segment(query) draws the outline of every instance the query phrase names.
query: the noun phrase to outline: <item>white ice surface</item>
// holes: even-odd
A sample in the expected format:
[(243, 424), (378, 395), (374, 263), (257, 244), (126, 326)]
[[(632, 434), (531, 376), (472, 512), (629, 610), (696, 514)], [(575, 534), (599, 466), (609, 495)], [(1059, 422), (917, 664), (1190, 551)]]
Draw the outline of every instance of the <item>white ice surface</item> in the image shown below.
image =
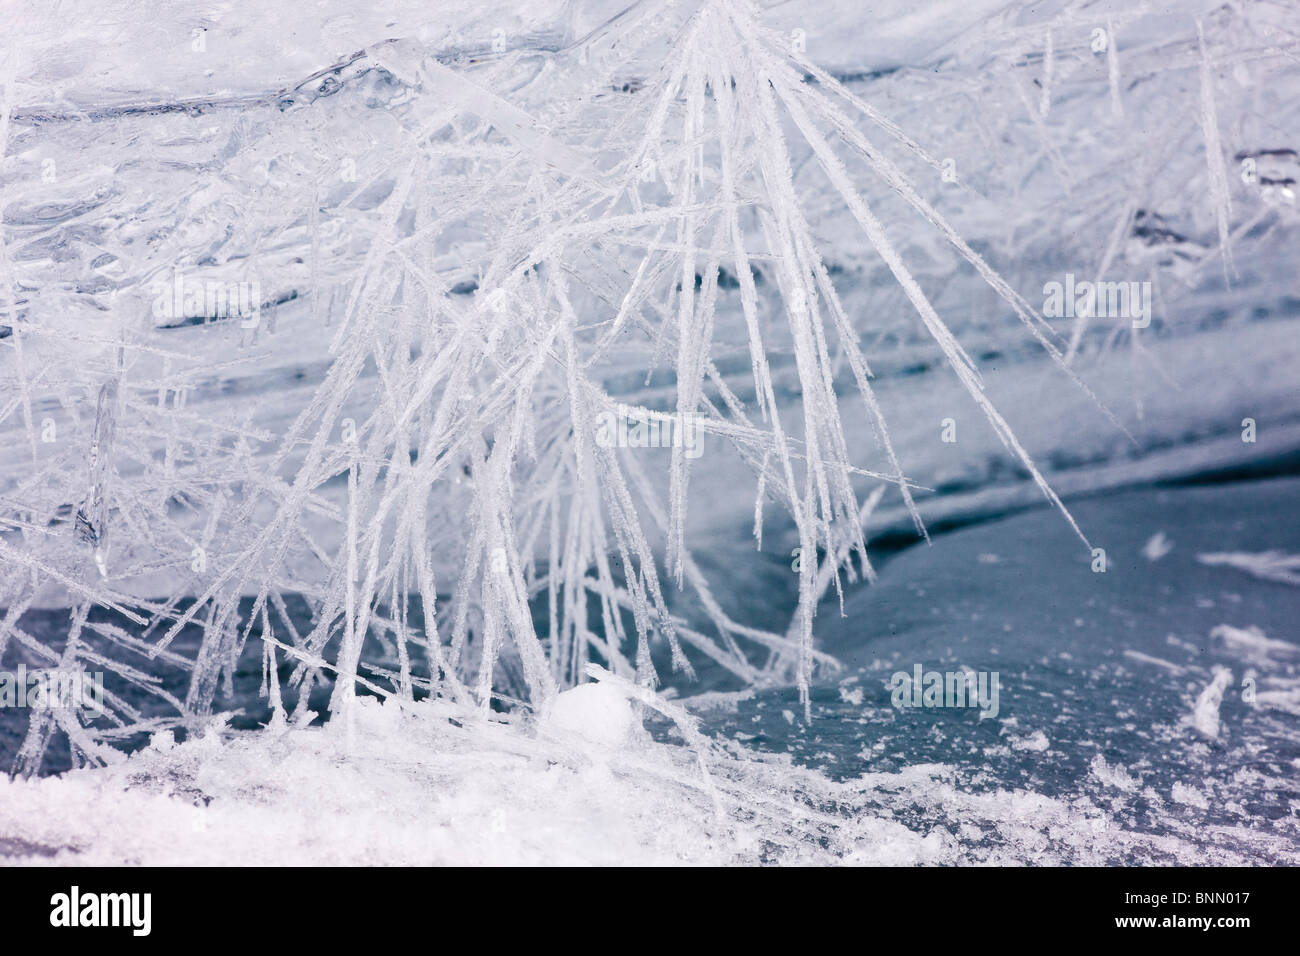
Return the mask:
[[(974, 790), (948, 767), (921, 764), (899, 773), (870, 774), (840, 783), (782, 761), (711, 749), (701, 759), (687, 747), (647, 743), (615, 751), (572, 737), (566, 739), (428, 703), (409, 707), (360, 699), (349, 730), (341, 720), (320, 729), (280, 726), (225, 742), (217, 732), (177, 745), (165, 734), (148, 749), (105, 769), (0, 783), (0, 858), (9, 863), (76, 865), (692, 864), (821, 863), (904, 865), (968, 863), (1103, 863), (1117, 859), (1154, 863), (1249, 863), (1258, 851), (1300, 858), (1278, 840), (1240, 828), (1222, 828), (1219, 849), (1129, 832), (1088, 799), (1061, 800), (1025, 791)], [(1133, 778), (1098, 758), (1093, 771), (1110, 785), (1129, 789)], [(908, 827), (894, 818), (919, 809), (935, 823)]]

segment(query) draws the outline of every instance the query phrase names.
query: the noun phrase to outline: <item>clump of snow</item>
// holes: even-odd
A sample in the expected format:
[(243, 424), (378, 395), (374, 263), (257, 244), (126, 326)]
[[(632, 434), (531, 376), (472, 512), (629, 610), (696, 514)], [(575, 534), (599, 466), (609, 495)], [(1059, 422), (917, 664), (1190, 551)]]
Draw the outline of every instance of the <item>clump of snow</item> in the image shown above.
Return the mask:
[(1172, 542), (1168, 540), (1163, 531), (1160, 531), (1150, 537), (1142, 548), (1142, 554), (1148, 561), (1155, 562), (1167, 555), (1173, 548)]
[(1196, 702), (1192, 716), (1192, 723), (1196, 730), (1210, 738), (1217, 739), (1220, 734), (1220, 717), (1219, 713), (1225, 689), (1232, 680), (1231, 670), (1218, 665), (1214, 671), (1214, 677), (1201, 693)]
[(1110, 765), (1101, 754), (1097, 754), (1091, 762), (1090, 769), (1093, 776), (1102, 783), (1126, 791), (1135, 791), (1139, 785), (1139, 780), (1130, 775), (1124, 767), (1118, 764)]
[(631, 703), (623, 692), (614, 685), (602, 682), (582, 684), (563, 692), (556, 697), (545, 722), (546, 730), (557, 735), (566, 735), (601, 748), (618, 748), (628, 745), (642, 728)]
[(1191, 786), (1176, 781), (1172, 787), (1171, 795), (1174, 802), (1204, 810), (1209, 806), (1208, 800), (1202, 792)]
[(1050, 743), (1049, 739), (1042, 730), (1037, 730), (1032, 733), (1023, 737), (1014, 737), (1009, 741), (1012, 749), (1020, 751), (1043, 752), (1049, 749)]
[(842, 682), (838, 689), (841, 700), (854, 707), (860, 707), (864, 701), (865, 691), (861, 686), (849, 686)]

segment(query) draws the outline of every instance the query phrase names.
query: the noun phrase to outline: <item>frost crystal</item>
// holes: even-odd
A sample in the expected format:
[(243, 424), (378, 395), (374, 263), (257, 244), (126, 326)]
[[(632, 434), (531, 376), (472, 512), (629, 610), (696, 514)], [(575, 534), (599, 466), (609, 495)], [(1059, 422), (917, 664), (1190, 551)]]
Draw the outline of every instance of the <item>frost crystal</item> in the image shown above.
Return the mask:
[[(866, 552), (875, 535), (927, 537), (926, 526), (1048, 501), (1083, 558), (1093, 546), (1060, 497), (1280, 456), (1296, 438), (1295, 346), (1242, 316), (1294, 317), (1293, 264), (1251, 253), (1295, 240), (1296, 122), (1296, 33), (1282, 2), (1098, 13), (1089, 5), (889, 8), (871, 35), (833, 29), (861, 11), (736, 1), (484, 4), (460, 13), (404, 0), (382, 14), (333, 2), (289, 50), (272, 12), (237, 4), (231, 32), (166, 26), (166, 48), (130, 64), (66, 26), (79, 18), (30, 5), (0, 63), (0, 664), (107, 675), (102, 712), (34, 711), (14, 741), (16, 774), (40, 774), (57, 748), (71, 766), (108, 764), (154, 740), (148, 759), (251, 729), (292, 736), (328, 715), (343, 751), (372, 739), (376, 720), (458, 720), (484, 734), (525, 714), (551, 747), (579, 738), (635, 762), (647, 720), (685, 740), (709, 808), (734, 811), (749, 786), (674, 694), (790, 688), (788, 731), (813, 721), (815, 696), (841, 664), (814, 641), (815, 623), (877, 572)], [(1295, 585), (1296, 556), (1277, 550), (1199, 554), (1200, 561)], [(1217, 740), (1227, 671), (1221, 668), (1194, 707), (1193, 726)], [(1093, 298), (1054, 315), (1039, 300), (1077, 274)], [(1163, 531), (1140, 548), (1152, 575), (1178, 562)], [(1092, 776), (1127, 793), (1139, 782), (1097, 756)], [(1045, 723), (1013, 750), (1056, 753), (1059, 734)], [(986, 571), (1016, 560), (1005, 549), (972, 560)], [(865, 690), (842, 685), (838, 703), (866, 709)], [(805, 42), (811, 17), (828, 17), (821, 47)], [(1241, 375), (1227, 375), (1224, 341), (1240, 351)], [(1133, 649), (1128, 659), (1186, 671)]]

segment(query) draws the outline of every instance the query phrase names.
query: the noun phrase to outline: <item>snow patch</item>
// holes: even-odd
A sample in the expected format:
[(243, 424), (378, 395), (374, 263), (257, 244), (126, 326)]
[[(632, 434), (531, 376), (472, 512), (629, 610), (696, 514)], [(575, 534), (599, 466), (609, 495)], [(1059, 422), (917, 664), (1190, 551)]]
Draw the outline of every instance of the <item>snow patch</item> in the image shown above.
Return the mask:
[(557, 695), (543, 726), (549, 733), (571, 737), (603, 749), (616, 749), (628, 745), (642, 728), (631, 703), (617, 686), (602, 682), (582, 684)]

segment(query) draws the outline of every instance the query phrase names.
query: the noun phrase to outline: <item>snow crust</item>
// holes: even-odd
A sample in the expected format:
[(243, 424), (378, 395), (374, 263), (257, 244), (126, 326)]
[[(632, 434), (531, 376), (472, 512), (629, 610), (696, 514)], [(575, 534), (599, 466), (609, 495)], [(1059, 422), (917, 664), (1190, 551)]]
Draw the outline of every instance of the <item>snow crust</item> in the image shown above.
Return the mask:
[[(150, 747), (112, 766), (54, 777), (0, 781), (0, 833), (23, 833), (0, 841), (2, 862), (50, 865), (424, 865), (433, 864), (658, 865), (784, 864), (901, 865), (971, 863), (1103, 863), (1120, 858), (1153, 863), (1241, 863), (1253, 860), (1232, 845), (1285, 854), (1285, 847), (1244, 831), (1223, 833), (1225, 848), (1208, 850), (1176, 839), (1128, 833), (1090, 800), (1059, 800), (1024, 791), (974, 791), (949, 768), (932, 764), (840, 782), (775, 759), (712, 745), (701, 754), (681, 745), (649, 742), (616, 748), (581, 734), (555, 735), (438, 704), (406, 705), (359, 698), (350, 719), (316, 727), (278, 726), (231, 740), (217, 728), (183, 744), (162, 733)], [(1129, 785), (1123, 771), (1100, 769), (1107, 782)], [(903, 823), (919, 806), (930, 823)], [(607, 709), (583, 697), (585, 717)]]

